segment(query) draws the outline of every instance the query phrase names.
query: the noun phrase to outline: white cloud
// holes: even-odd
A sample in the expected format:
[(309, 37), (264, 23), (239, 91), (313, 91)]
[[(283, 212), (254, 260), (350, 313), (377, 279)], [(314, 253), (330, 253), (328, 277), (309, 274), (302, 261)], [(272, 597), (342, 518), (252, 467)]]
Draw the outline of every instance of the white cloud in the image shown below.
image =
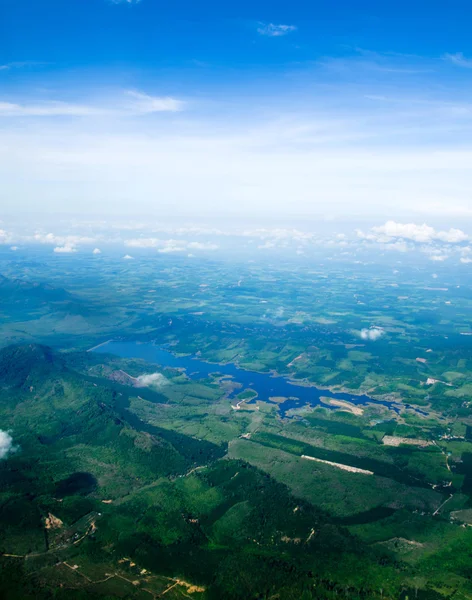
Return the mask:
[(261, 35), (272, 37), (278, 37), (286, 35), (292, 32), (296, 31), (297, 27), (292, 25), (277, 24), (269, 23), (267, 24), (261, 23), (257, 30), (257, 32)]
[(469, 236), (461, 230), (452, 228), (447, 231), (439, 231), (437, 234), (437, 239), (449, 243), (459, 243), (467, 241), (469, 238)]
[(46, 244), (66, 246), (68, 245), (73, 246), (80, 244), (89, 244), (94, 242), (95, 238), (86, 236), (68, 235), (58, 235), (51, 233), (46, 234), (40, 233), (35, 233), (32, 238), (25, 237), (26, 240), (30, 239), (35, 242)]
[(14, 235), (6, 230), (0, 229), (0, 244), (8, 244), (12, 242), (14, 238)]
[(183, 246), (175, 244), (175, 245), (171, 244), (157, 250), (160, 253), (174, 253), (185, 252), (186, 248)]
[(387, 238), (396, 238), (409, 239), (418, 242), (427, 242), (434, 238), (434, 229), (424, 224), (419, 226), (414, 224), (403, 224), (392, 221), (388, 221), (382, 226), (377, 226), (372, 228), (373, 235), (380, 238), (384, 236)]
[(404, 241), (402, 239), (398, 241), (384, 244), (383, 247), (385, 250), (403, 252), (407, 252), (410, 250), (410, 246)]
[(218, 249), (219, 247), (217, 244), (208, 242), (190, 242), (186, 245), (188, 249), (197, 250), (204, 250), (213, 251)]
[(271, 249), (276, 247), (277, 245), (274, 241), (270, 241), (268, 240), (265, 242), (257, 246), (258, 249)]
[(135, 238), (131, 239), (125, 240), (125, 246), (139, 248), (158, 248), (158, 252), (162, 253), (183, 252), (189, 250), (202, 250), (211, 251), (216, 250), (220, 247), (217, 244), (209, 242), (189, 242), (185, 240), (174, 240), (176, 239), (163, 240), (156, 238)]
[[(153, 96), (134, 90), (125, 90), (122, 96), (110, 99), (106, 99), (99, 104), (86, 104), (72, 103), (55, 100), (38, 103), (30, 103), (26, 104), (10, 102), (0, 102), (0, 117), (94, 117), (113, 116), (117, 117), (129, 115), (143, 115), (158, 112), (176, 112), (182, 110), (185, 102), (171, 97), (161, 97)], [(130, 98), (130, 102), (125, 102), (124, 98)]]
[(429, 258), (430, 260), (438, 262), (442, 262), (446, 260), (447, 260), (448, 256), (446, 255), (436, 254), (432, 254)]
[(54, 252), (57, 253), (73, 253), (77, 252), (77, 249), (71, 244), (66, 244), (63, 246), (58, 246), (54, 248)]
[(33, 104), (25, 105), (14, 103), (4, 102), (0, 102), (0, 116), (9, 117), (14, 117), (35, 116), (39, 117), (62, 116), (72, 116), (79, 117), (104, 115), (107, 111), (101, 108), (90, 106), (56, 101), (39, 104)]
[(460, 262), (464, 264), (468, 264), (472, 263), (472, 258), (465, 257), (461, 257), (460, 260)]
[(13, 445), (13, 439), (11, 435), (6, 431), (0, 430), (0, 459), (5, 458), (11, 452), (15, 451), (15, 447)]
[(134, 258), (131, 255), (127, 254), (123, 256), (123, 259), (127, 260), (131, 260)]
[(160, 373), (151, 373), (153, 374), (148, 374), (137, 377), (137, 380), (140, 385), (147, 387), (161, 387), (170, 383), (166, 377)]
[(364, 340), (372, 341), (376, 341), (385, 335), (385, 331), (379, 327), (373, 326), (369, 328), (365, 328), (360, 331), (360, 337)]
[(132, 105), (131, 109), (144, 114), (148, 113), (169, 111), (172, 112), (176, 112), (182, 110), (184, 103), (183, 101), (170, 97), (155, 97), (133, 90), (129, 90), (125, 93), (135, 101)]
[[(98, 214), (171, 214), (207, 216), (244, 214), (251, 218), (269, 214), (276, 217), (305, 215), (311, 218), (326, 214), (326, 206), (335, 217), (388, 215), (403, 222), (422, 220), (433, 214), (472, 215), (469, 193), (472, 185), (472, 147), (469, 133), (470, 103), (458, 99), (468, 95), (439, 90), (436, 98), (431, 85), (409, 92), (391, 102), (366, 107), (360, 83), (352, 84), (355, 74), (349, 73), (350, 81), (330, 81), (329, 91), (313, 74), (313, 64), (310, 73), (296, 72), (306, 94), (288, 97), (285, 84), (275, 79), (269, 82), (275, 93), (267, 94), (267, 86), (233, 89), (216, 99), (210, 88), (204, 89), (190, 111), (161, 113), (155, 110), (182, 108), (166, 101), (167, 89), (157, 95), (155, 85), (130, 95), (96, 89), (92, 100), (88, 90), (70, 88), (70, 105), (56, 105), (36, 96), (4, 97), (11, 105), (5, 110), (24, 113), (41, 111), (25, 126), (20, 119), (5, 120), (0, 147), (0, 179), (2, 183), (0, 202), (5, 211), (29, 213), (40, 203), (56, 213), (83, 211)], [(73, 118), (42, 119), (43, 112), (81, 114), (79, 122)]]
[(161, 246), (163, 242), (156, 238), (137, 238), (125, 240), (124, 244), (128, 247), (143, 248), (153, 248)]
[(300, 241), (311, 240), (314, 238), (314, 234), (310, 232), (306, 232), (296, 229), (272, 228), (273, 229), (263, 228), (256, 229), (243, 231), (242, 235), (246, 237), (254, 237), (262, 239), (293, 240)]
[(95, 255), (101, 254), (101, 250), (99, 248), (95, 248), (92, 253)]
[(17, 69), (30, 67), (41, 66), (48, 64), (40, 61), (39, 61), (15, 61), (0, 65), (0, 71), (5, 70)]
[(372, 227), (367, 234), (360, 230), (357, 230), (357, 234), (360, 238), (381, 243), (388, 243), (395, 239), (410, 240), (416, 243), (430, 243), (434, 241), (439, 241), (447, 243), (460, 243), (469, 239), (469, 236), (461, 230), (452, 228), (446, 231), (437, 231), (432, 227), (425, 224), (419, 225), (412, 223), (400, 223), (390, 220), (383, 225)]
[(444, 59), (449, 61), (458, 66), (466, 68), (472, 68), (472, 59), (466, 58), (462, 52), (458, 52), (453, 54), (446, 53), (443, 57)]
[(160, 253), (168, 253), (181, 252), (185, 252), (187, 247), (187, 242), (172, 239), (161, 242), (162, 247), (157, 251)]
[(12, 246), (11, 245), (10, 250), (15, 251), (19, 250), (18, 249), (18, 246)]

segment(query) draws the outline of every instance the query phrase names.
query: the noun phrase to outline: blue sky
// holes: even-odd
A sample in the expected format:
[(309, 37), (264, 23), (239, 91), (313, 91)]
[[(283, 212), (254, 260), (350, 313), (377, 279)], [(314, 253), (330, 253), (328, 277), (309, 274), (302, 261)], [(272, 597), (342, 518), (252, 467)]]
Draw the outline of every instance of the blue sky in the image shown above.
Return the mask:
[(33, 211), (97, 214), (209, 215), (258, 217), (268, 212), (281, 218), (309, 216), (407, 218), (411, 220), (444, 219), (451, 223), (472, 216), (472, 39), (470, 35), (472, 8), (469, 2), (315, 2), (186, 2), (86, 0), (2, 0), (0, 34), (0, 200), (7, 213), (27, 214)]

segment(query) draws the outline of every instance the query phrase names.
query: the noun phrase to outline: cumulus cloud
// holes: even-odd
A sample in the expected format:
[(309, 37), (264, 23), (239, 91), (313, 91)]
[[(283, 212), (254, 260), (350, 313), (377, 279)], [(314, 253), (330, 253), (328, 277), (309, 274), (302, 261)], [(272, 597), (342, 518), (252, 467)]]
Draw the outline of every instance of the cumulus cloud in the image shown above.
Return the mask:
[(472, 263), (472, 258), (465, 257), (461, 257), (460, 260), (461, 263), (464, 264), (468, 264)]
[(452, 228), (447, 231), (439, 231), (437, 234), (437, 239), (447, 243), (460, 243), (468, 240), (469, 236), (459, 229)]
[(99, 248), (95, 248), (92, 253), (95, 255), (101, 254), (101, 250)]
[(357, 230), (358, 237), (375, 242), (388, 243), (394, 240), (409, 240), (416, 243), (430, 243), (436, 241), (455, 244), (467, 241), (469, 239), (468, 235), (461, 230), (452, 228), (446, 231), (438, 231), (426, 224), (419, 225), (412, 223), (400, 223), (390, 220), (383, 225), (372, 227), (366, 234), (361, 230)]
[(360, 331), (360, 337), (364, 340), (372, 341), (376, 341), (385, 335), (385, 331), (379, 327), (373, 326), (369, 328), (365, 328)]
[(58, 246), (54, 248), (54, 252), (57, 253), (62, 253), (66, 254), (67, 253), (74, 253), (78, 250), (71, 244), (66, 244), (63, 246)]
[(166, 377), (160, 373), (155, 373), (142, 375), (136, 378), (139, 385), (145, 387), (161, 387), (170, 383)]
[(13, 444), (13, 439), (11, 435), (6, 431), (0, 430), (0, 459), (6, 458), (8, 454), (16, 450)]
[(277, 24), (269, 23), (267, 24), (261, 23), (257, 30), (257, 32), (261, 35), (272, 37), (282, 37), (297, 30), (296, 26), (292, 25)]
[(123, 259), (128, 260), (133, 260), (133, 257), (131, 255), (127, 254), (123, 256)]

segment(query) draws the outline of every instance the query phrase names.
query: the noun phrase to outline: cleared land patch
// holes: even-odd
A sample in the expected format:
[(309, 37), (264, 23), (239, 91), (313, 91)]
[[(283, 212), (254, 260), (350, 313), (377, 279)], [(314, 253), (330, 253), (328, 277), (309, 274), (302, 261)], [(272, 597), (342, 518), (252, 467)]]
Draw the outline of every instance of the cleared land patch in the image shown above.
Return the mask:
[(369, 475), (375, 475), (372, 471), (341, 464), (305, 455), (302, 455), (301, 458), (310, 460), (326, 464), (349, 472), (364, 474)]
[(389, 446), (397, 447), (403, 444), (411, 445), (415, 446), (424, 447), (431, 445), (432, 443), (426, 440), (409, 438), (396, 436), (385, 435), (382, 439), (382, 444)]

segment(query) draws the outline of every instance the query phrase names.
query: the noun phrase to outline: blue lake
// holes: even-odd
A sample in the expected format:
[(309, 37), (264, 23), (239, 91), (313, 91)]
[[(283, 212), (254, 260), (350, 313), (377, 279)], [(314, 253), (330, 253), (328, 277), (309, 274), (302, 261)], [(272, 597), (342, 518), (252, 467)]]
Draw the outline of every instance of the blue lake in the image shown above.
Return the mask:
[[(215, 364), (204, 361), (194, 356), (188, 356), (180, 357), (167, 350), (152, 343), (143, 343), (131, 341), (110, 341), (90, 350), (96, 353), (109, 353), (125, 358), (136, 358), (165, 367), (184, 369), (187, 376), (193, 380), (207, 379), (212, 375), (229, 376), (235, 382), (239, 383), (242, 387), (234, 390), (229, 395), (230, 399), (245, 389), (250, 388), (258, 393), (258, 399), (270, 402), (269, 397), (284, 397), (288, 399), (279, 404), (280, 415), (284, 418), (288, 410), (308, 405), (313, 406), (320, 405), (322, 396), (350, 402), (357, 405), (363, 405), (369, 403), (385, 406), (398, 412), (398, 405), (387, 401), (376, 400), (366, 395), (357, 395), (345, 392), (334, 392), (330, 390), (307, 385), (284, 377), (244, 370), (231, 363), (223, 364)], [(427, 414), (410, 406), (404, 405), (422, 414)]]

